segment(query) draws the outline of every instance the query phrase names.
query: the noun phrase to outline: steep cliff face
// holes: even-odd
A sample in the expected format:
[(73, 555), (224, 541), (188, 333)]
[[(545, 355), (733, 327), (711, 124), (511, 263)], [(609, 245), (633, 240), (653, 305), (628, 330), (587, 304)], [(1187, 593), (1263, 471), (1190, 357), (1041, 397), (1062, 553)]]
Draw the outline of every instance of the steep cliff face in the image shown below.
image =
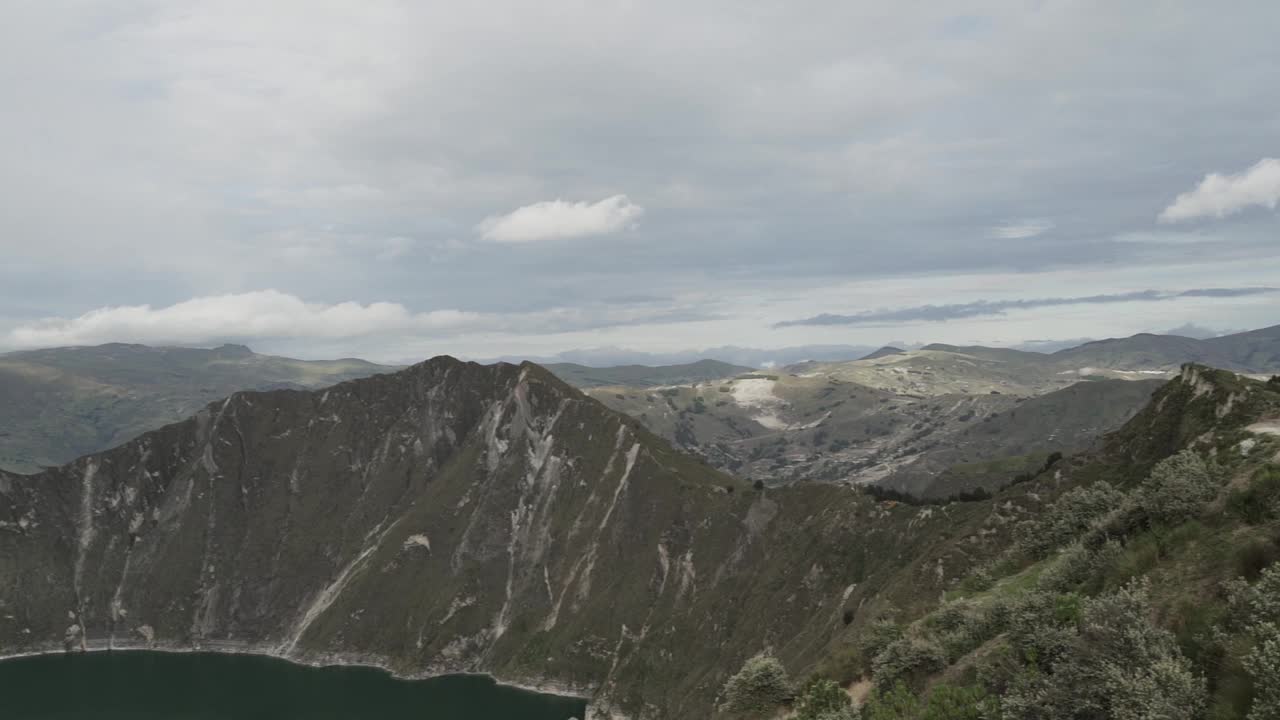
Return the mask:
[(0, 475), (0, 649), (4, 654), (101, 647), (205, 648), (267, 653), (307, 662), (363, 662), (409, 676), (479, 670), (522, 683), (574, 690), (594, 697), (593, 711), (640, 718), (708, 711), (727, 670), (767, 644), (800, 666), (815, 660), (863, 594), (857, 584), (878, 573), (884, 577), (919, 552), (905, 523), (849, 489), (829, 487), (759, 492), (674, 451), (630, 419), (610, 411), (532, 364), (483, 366), (439, 358), (398, 373), (349, 382), (324, 391), (241, 393), (209, 406), (191, 419), (35, 476)]

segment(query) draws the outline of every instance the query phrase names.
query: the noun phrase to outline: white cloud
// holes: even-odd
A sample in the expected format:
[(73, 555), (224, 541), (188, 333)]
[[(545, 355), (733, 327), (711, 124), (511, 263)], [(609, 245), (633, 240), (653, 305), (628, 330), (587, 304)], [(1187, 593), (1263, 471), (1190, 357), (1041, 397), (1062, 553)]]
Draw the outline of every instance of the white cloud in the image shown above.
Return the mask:
[(491, 317), (482, 314), (451, 310), (412, 313), (398, 303), (377, 302), (364, 305), (354, 302), (331, 304), (308, 303), (292, 295), (271, 290), (201, 297), (160, 308), (143, 305), (98, 308), (74, 318), (50, 318), (16, 327), (9, 333), (8, 344), (15, 347), (38, 347), (94, 344), (108, 342), (134, 342), (154, 344), (206, 344), (219, 341), (271, 338), (304, 338), (337, 339), (392, 332), (437, 332), (484, 325)]
[[(637, 347), (741, 343), (779, 320), (812, 315), (847, 299), (819, 297), (806, 307), (777, 308), (773, 298), (833, 282), (1040, 267), (1075, 268), (1062, 296), (1137, 287), (1195, 287), (1201, 279), (1155, 284), (1151, 267), (1203, 262), (1196, 223), (1156, 226), (1152, 216), (1212, 169), (1237, 173), (1261, 157), (1280, 157), (1267, 117), (1276, 117), (1280, 94), (1264, 90), (1280, 68), (1273, 38), (1278, 2), (1224, 14), (1208, 3), (1187, 3), (1154, 29), (1144, 3), (1111, 3), (1084, 14), (1071, 3), (979, 2), (964, 19), (947, 3), (812, 2), (766, 4), (744, 14), (734, 2), (571, 3), (368, 3), (361, 10), (310, 0), (115, 0), (96, 3), (22, 3), (0, 23), (0, 198), (0, 346), (13, 326), (54, 315), (69, 323), (90, 308), (151, 305), (155, 313), (180, 300), (274, 287), (310, 301), (385, 300), (415, 311), (442, 307), (516, 313), (503, 330), (441, 333), (398, 330), (351, 340), (289, 342), (298, 354), (369, 353), (406, 358), (411, 334), (432, 352), (501, 354), (613, 343)], [(529, 330), (631, 320), (607, 304), (633, 294), (704, 297), (688, 307), (704, 311), (714, 298), (767, 299), (754, 319), (638, 332), (634, 324), (568, 341)], [(506, 244), (565, 234), (551, 203), (527, 209), (539, 230), (515, 233), (516, 219), (496, 217), (487, 242), (476, 223), (543, 199), (574, 212), (623, 191), (642, 207), (643, 244), (629, 233), (533, 243), (534, 254)], [(1252, 261), (1213, 284), (1262, 284), (1250, 266), (1280, 260), (1272, 212), (1246, 212), (1215, 240), (1214, 256)], [(1164, 327), (1190, 320), (1220, 328), (1248, 324), (1208, 305), (1203, 317), (1143, 318), (1143, 324), (1076, 327), (1071, 337)], [(790, 328), (785, 343), (848, 343), (848, 328)], [(898, 279), (865, 307), (917, 305)], [(1016, 226), (1051, 217), (1056, 227), (1028, 240)], [(1137, 279), (1106, 286), (1095, 273), (1129, 267)], [(1106, 239), (1132, 230), (1150, 230), (1152, 241)], [(1158, 242), (1169, 230), (1191, 230), (1175, 247)], [(1170, 72), (1171, 56), (1185, 57), (1186, 72)], [(530, 314), (569, 305), (585, 313)], [(1022, 337), (1043, 338), (1043, 329), (1029, 322)], [(1075, 287), (1086, 274), (1097, 290)]]
[(1159, 220), (1166, 223), (1173, 223), (1208, 217), (1222, 218), (1251, 206), (1264, 206), (1274, 210), (1280, 202), (1280, 159), (1265, 158), (1245, 171), (1234, 175), (1208, 174), (1194, 190), (1179, 195), (1174, 202), (1160, 213)]
[(0, 338), (0, 347), (29, 348), (126, 342), (160, 345), (206, 345), (228, 342), (288, 341), (295, 340), (343, 344), (370, 341), (387, 346), (430, 339), (493, 334), (503, 337), (585, 331), (606, 327), (705, 321), (712, 316), (689, 311), (676, 303), (633, 305), (590, 303), (525, 312), (480, 312), (451, 309), (413, 312), (397, 302), (313, 304), (274, 289), (242, 293), (200, 297), (159, 308), (148, 305), (101, 307), (72, 318), (56, 317), (19, 324)]
[(1022, 219), (1024, 220), (1013, 221), (991, 228), (989, 232), (989, 237), (1000, 239), (1024, 239), (1038, 236), (1054, 228), (1054, 223), (1050, 221), (1041, 219)]
[(633, 226), (644, 211), (642, 207), (633, 203), (624, 195), (619, 194), (594, 203), (557, 200), (539, 202), (519, 208), (508, 214), (489, 217), (477, 226), (482, 238), (489, 241), (505, 243), (521, 243), (611, 234)]

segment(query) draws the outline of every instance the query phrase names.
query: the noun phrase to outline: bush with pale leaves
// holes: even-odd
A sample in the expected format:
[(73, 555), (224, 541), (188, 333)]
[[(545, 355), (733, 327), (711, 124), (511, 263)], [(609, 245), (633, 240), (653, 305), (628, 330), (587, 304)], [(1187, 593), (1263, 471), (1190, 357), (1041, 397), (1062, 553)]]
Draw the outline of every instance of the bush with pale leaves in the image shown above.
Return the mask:
[(748, 659), (738, 673), (729, 678), (724, 687), (724, 698), (723, 709), (729, 713), (744, 714), (764, 714), (782, 706), (791, 700), (794, 694), (791, 682), (782, 663), (770, 653), (762, 652)]

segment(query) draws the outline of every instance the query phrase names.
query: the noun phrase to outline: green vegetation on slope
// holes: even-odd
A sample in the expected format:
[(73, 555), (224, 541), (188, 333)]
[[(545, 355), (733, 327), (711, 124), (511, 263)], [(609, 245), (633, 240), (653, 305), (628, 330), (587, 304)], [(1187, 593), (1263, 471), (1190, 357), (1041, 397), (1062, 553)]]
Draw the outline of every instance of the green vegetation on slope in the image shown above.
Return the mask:
[[(812, 672), (844, 685), (862, 678), (871, 685), (857, 712), (863, 720), (974, 719), (1194, 718), (1263, 720), (1280, 712), (1280, 490), (1280, 439), (1257, 420), (1280, 414), (1280, 384), (1251, 381), (1222, 372), (1190, 366), (1099, 451), (1058, 463), (1035, 479), (999, 493), (989, 504), (992, 513), (979, 532), (1009, 537), (1002, 550), (977, 556), (940, 602), (913, 602), (887, 588), (870, 612), (856, 613), (847, 636)], [(1030, 502), (1040, 509), (1018, 516), (1000, 514)], [(802, 699), (791, 703), (798, 717)]]

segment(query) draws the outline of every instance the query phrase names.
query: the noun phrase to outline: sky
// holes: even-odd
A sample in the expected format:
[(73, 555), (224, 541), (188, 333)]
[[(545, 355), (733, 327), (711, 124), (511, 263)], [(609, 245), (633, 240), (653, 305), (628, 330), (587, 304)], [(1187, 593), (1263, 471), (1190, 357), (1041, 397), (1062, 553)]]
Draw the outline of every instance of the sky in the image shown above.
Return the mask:
[(643, 359), (696, 356), (714, 348), (753, 348), (761, 360), (784, 349), (938, 342), (1043, 347), (1070, 340), (1167, 331), (1208, 334), (1280, 324), (1280, 44), (1280, 2), (1243, 0), (1227, 10), (1212, 3), (812, 1), (764, 2), (418, 2), (9, 0), (0, 14), (0, 350), (110, 342), (197, 345), (243, 342), (260, 351), (312, 358), (350, 356), (403, 363), (431, 356)]

